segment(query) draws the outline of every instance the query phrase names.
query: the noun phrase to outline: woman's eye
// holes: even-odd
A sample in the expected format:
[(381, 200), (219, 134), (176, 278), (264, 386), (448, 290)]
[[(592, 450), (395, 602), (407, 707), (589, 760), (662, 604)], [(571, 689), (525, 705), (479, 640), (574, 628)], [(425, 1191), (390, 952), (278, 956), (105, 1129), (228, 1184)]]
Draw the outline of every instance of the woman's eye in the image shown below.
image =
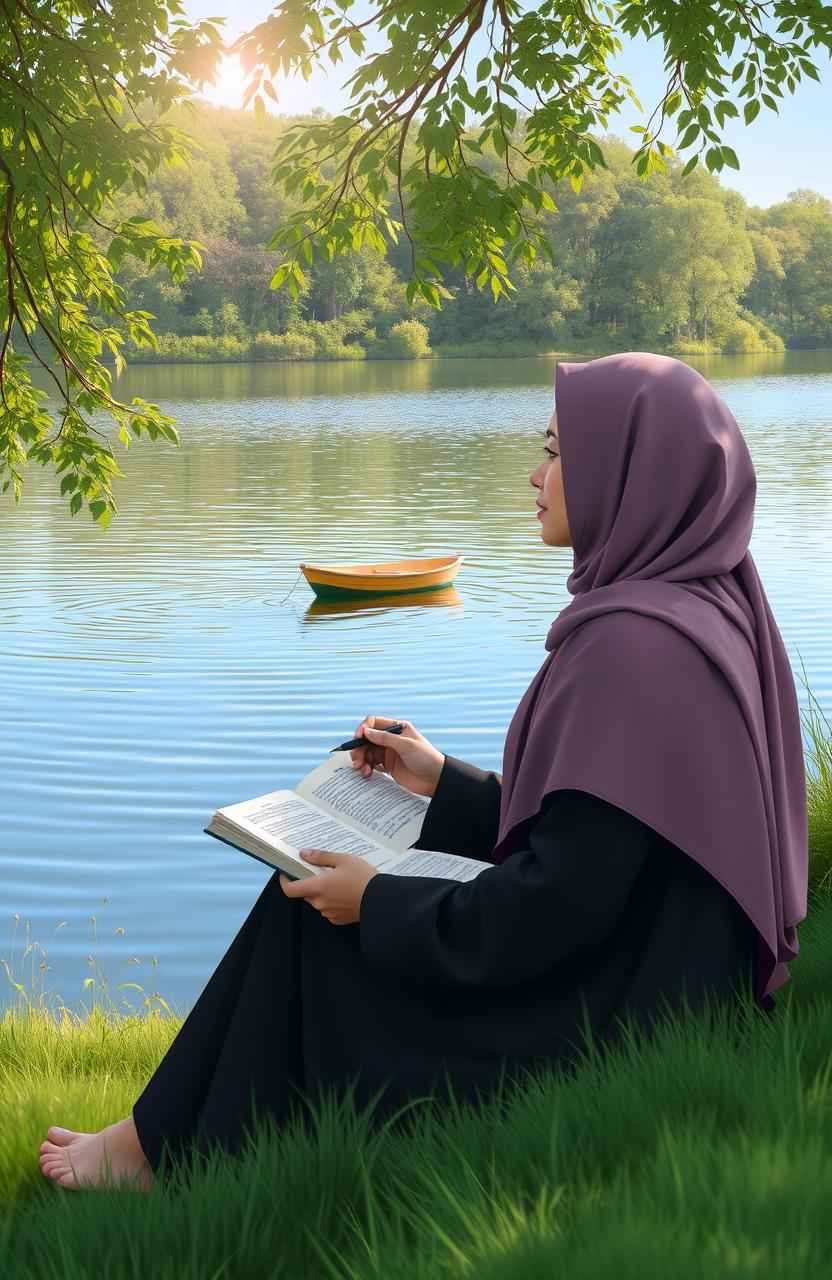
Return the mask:
[(553, 459), (559, 456), (558, 454), (549, 450), (548, 448), (544, 447), (543, 451), (546, 456)]

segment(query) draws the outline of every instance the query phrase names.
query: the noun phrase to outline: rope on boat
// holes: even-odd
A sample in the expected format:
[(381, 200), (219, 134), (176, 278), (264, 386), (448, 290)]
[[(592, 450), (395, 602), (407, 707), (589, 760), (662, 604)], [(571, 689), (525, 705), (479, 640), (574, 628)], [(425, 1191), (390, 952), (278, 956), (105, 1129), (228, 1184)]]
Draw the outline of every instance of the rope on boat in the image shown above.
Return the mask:
[(293, 585), (293, 586), (284, 598), (278, 603), (283, 604), (292, 592), (295, 588), (303, 575), (302, 569)]

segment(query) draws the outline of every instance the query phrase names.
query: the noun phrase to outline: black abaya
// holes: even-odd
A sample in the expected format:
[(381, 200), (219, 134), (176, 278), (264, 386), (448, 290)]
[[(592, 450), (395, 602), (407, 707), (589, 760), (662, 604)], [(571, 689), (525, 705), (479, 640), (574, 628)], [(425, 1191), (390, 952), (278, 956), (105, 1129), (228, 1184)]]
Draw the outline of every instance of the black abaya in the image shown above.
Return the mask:
[[(585, 1009), (594, 1037), (612, 1039), (620, 1033), (616, 1015), (643, 1020), (684, 993), (695, 1008), (707, 990), (725, 997), (753, 979), (758, 932), (732, 896), (689, 856), (632, 815), (585, 791), (563, 790), (548, 794), (518, 853), (467, 882), (377, 873), (365, 887), (358, 924), (334, 926), (306, 901), (285, 897), (276, 872), (267, 882), (248, 916), (132, 1110), (139, 1138), (151, 1168), (159, 1171), (165, 1140), (175, 1154), (217, 1143), (232, 1151), (242, 1142), (252, 1103), (281, 1121), (302, 1097), (353, 1082), (358, 1107), (381, 1095), (373, 1113), (380, 1118), (415, 1096), (446, 1097), (447, 1082), (458, 1097), (485, 1096), (502, 1071), (565, 1060), (582, 1041)], [(448, 755), (416, 846), (488, 860), (497, 840), (502, 778)]]

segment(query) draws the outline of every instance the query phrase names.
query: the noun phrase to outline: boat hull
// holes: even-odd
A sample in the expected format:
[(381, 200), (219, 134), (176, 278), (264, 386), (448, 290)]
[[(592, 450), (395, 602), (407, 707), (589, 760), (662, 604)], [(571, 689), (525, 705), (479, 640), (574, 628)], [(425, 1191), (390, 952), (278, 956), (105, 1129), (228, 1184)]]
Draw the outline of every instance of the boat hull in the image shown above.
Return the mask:
[(332, 600), (393, 594), (413, 594), (436, 590), (446, 587), (458, 573), (463, 556), (455, 556), (436, 559), (399, 561), (373, 564), (334, 566), (301, 564), (301, 568), (317, 599)]

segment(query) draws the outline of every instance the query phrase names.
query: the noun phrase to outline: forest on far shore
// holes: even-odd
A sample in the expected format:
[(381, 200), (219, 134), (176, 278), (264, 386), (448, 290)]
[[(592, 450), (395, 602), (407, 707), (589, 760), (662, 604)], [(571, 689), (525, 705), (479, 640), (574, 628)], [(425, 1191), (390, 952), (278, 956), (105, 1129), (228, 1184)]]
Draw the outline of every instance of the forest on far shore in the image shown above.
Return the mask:
[[(119, 214), (149, 216), (165, 234), (195, 239), (204, 246), (202, 268), (175, 284), (161, 267), (149, 273), (139, 261), (125, 257), (119, 275), (133, 306), (152, 312), (160, 350), (126, 346), (129, 361), (178, 361), (415, 358), (428, 355), (528, 355), (559, 350), (595, 354), (624, 349), (652, 349), (671, 353), (746, 352), (832, 346), (832, 201), (805, 187), (768, 208), (748, 205), (742, 195), (699, 167), (682, 177), (682, 161), (671, 156), (668, 173), (638, 179), (631, 163), (633, 149), (615, 136), (599, 140), (608, 168), (588, 175), (578, 195), (567, 181), (550, 189), (558, 211), (540, 213), (555, 254), (554, 266), (539, 254), (531, 269), (519, 258), (510, 271), (517, 292), (495, 300), (461, 272), (448, 268), (445, 283), (454, 296), (437, 310), (422, 300), (406, 302), (411, 246), (402, 234), (384, 258), (369, 245), (329, 262), (315, 258), (296, 300), (285, 287), (269, 288), (280, 259), (267, 244), (285, 216), (300, 205), (271, 182), (275, 140), (292, 118), (270, 115), (260, 124), (252, 113), (197, 104), (169, 113), (199, 145), (189, 165), (159, 170), (148, 179), (147, 193), (119, 196)], [(477, 162), (497, 177), (501, 160), (486, 149)]]

